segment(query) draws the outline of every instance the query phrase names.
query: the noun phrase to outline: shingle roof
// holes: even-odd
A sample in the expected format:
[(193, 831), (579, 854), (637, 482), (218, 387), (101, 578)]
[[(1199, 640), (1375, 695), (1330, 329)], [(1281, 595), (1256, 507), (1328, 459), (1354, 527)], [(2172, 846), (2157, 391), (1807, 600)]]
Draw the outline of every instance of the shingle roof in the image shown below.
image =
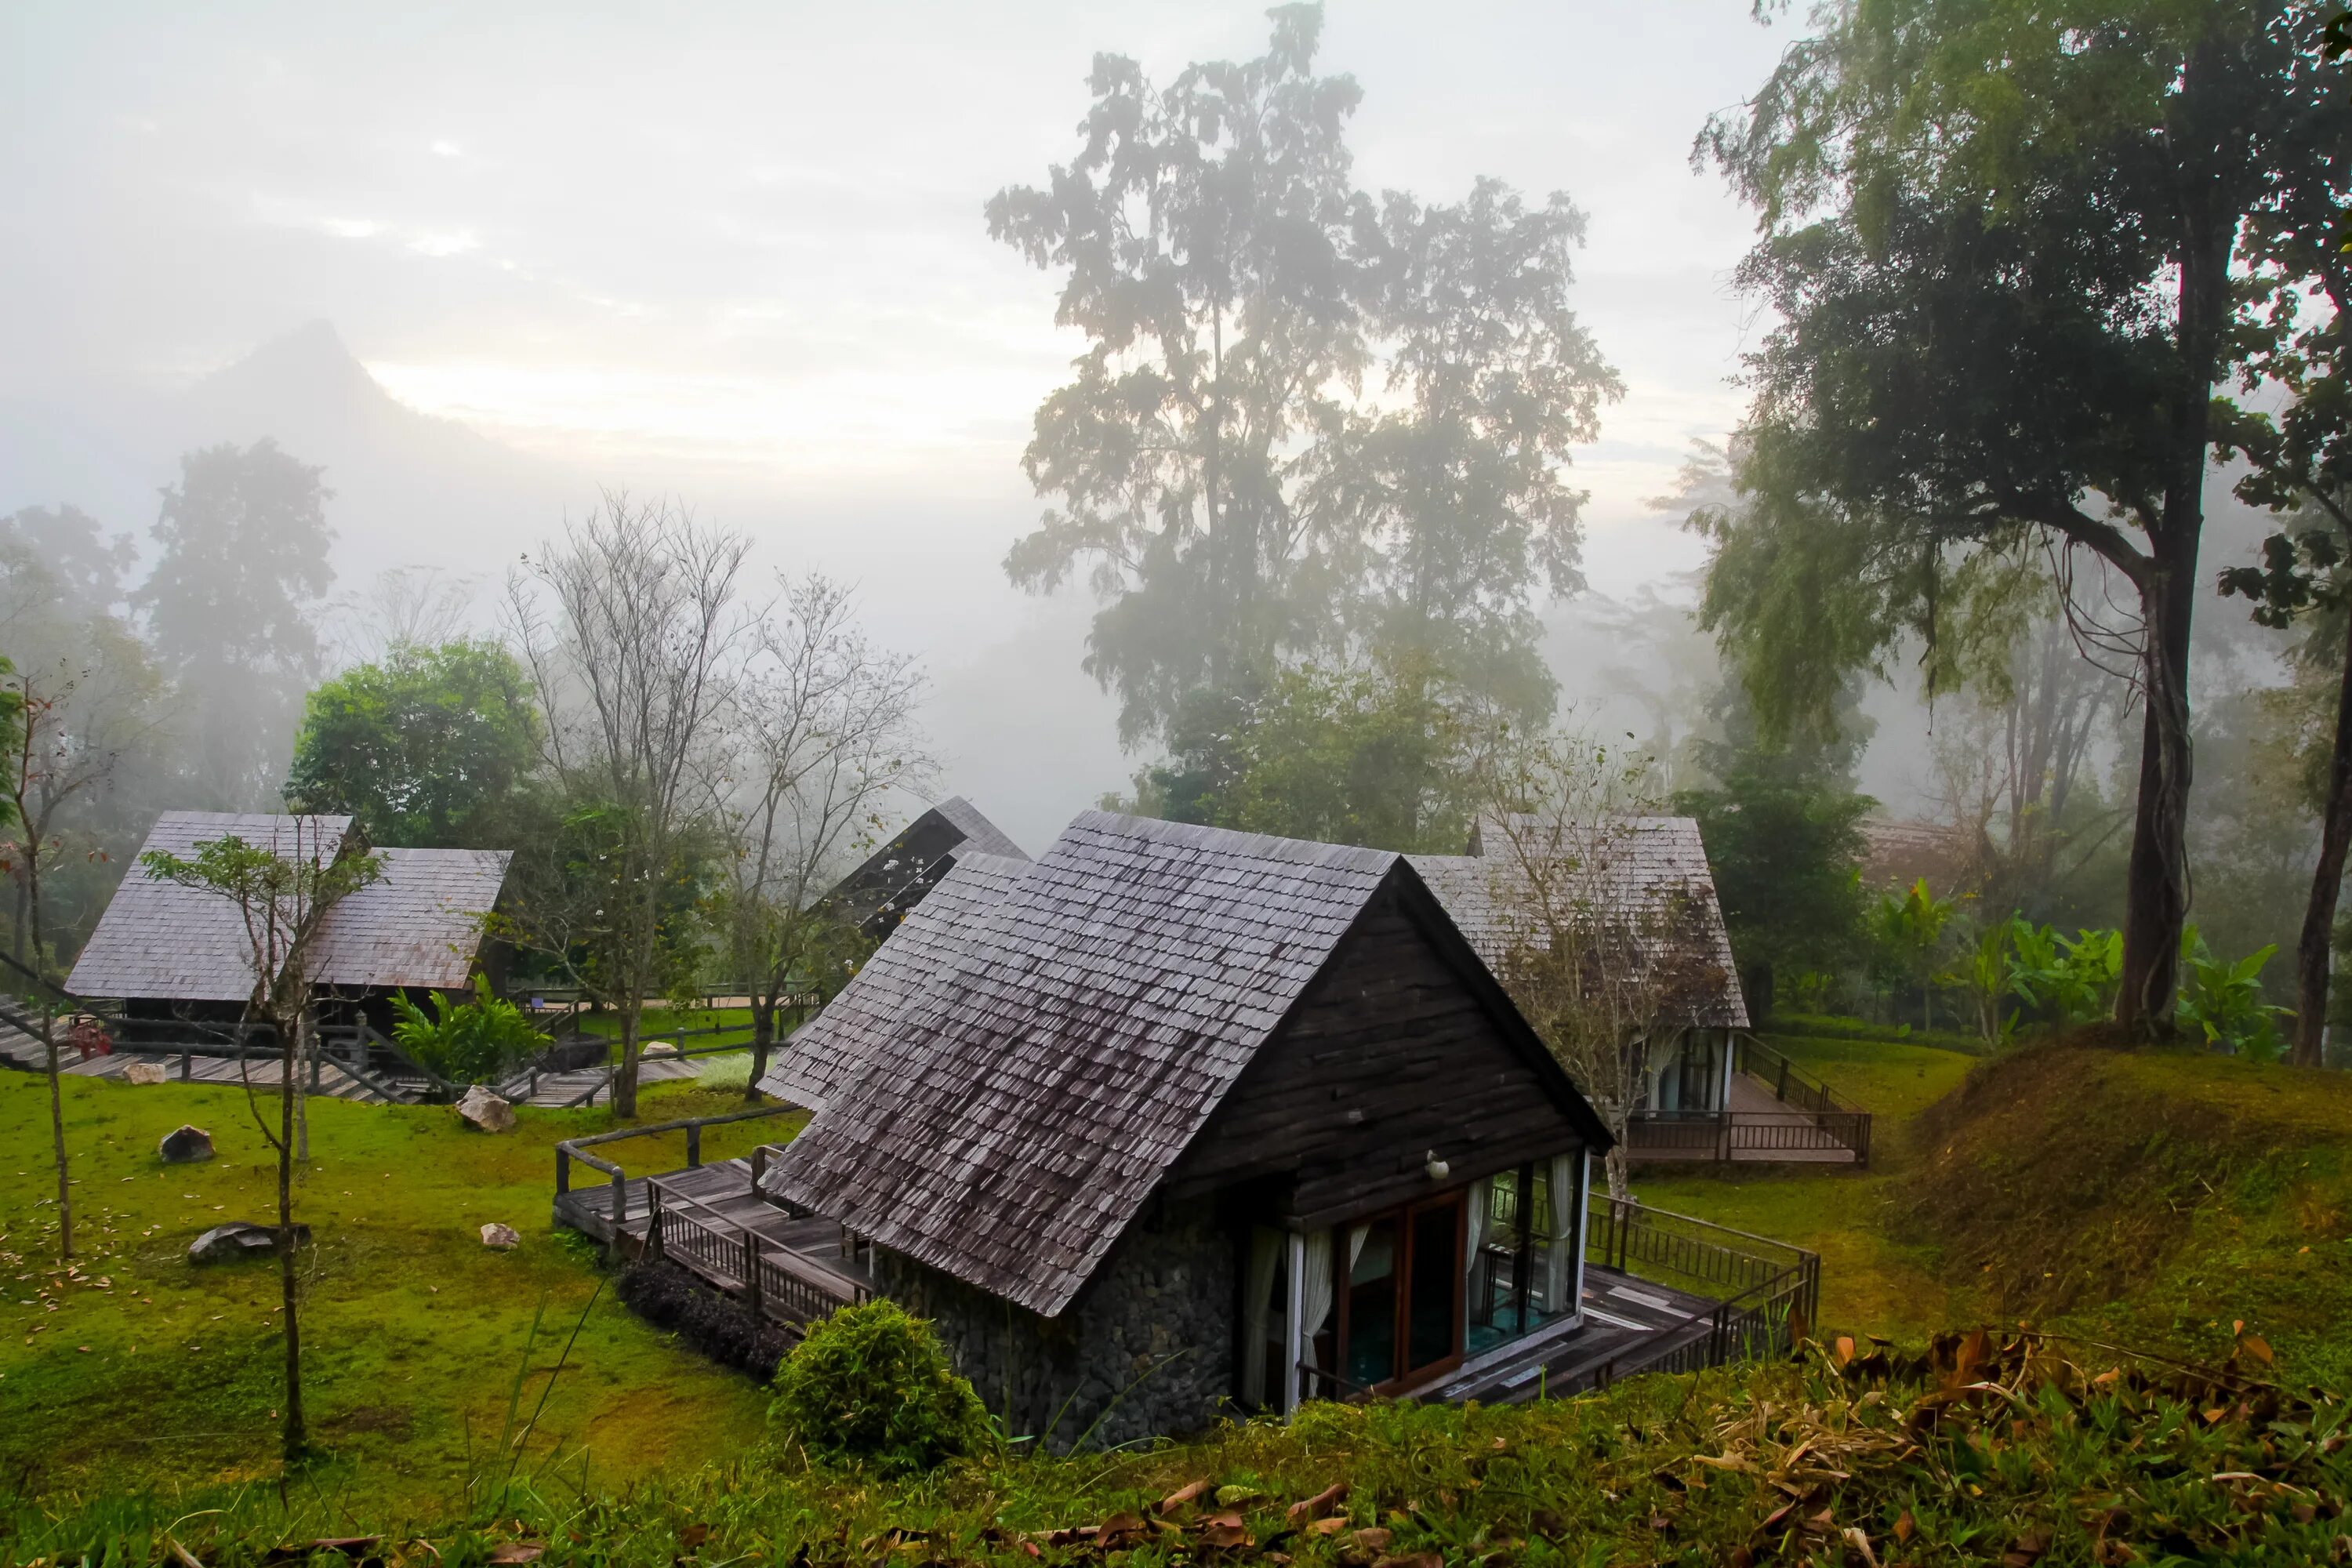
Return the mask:
[[(384, 851), (383, 876), (339, 902), (321, 925), (315, 972), (320, 984), (357, 989), (404, 985), (452, 988), (464, 984), (481, 940), (481, 921), (495, 902), (509, 856), (504, 851), (393, 849)], [(76, 963), (68, 984), (78, 995), (194, 1001), (243, 1001), (252, 989), (251, 948), (236, 904), (220, 895), (153, 878), (133, 863)], [(296, 817), (279, 815), (169, 812), (159, 818), (142, 848), (191, 857), (198, 845), (233, 836), (287, 855), (331, 857), (340, 850), (351, 819), (345, 816)]]
[(925, 898), (962, 853), (980, 853), (1026, 862), (1028, 856), (966, 799), (957, 795), (926, 809), (843, 879), (822, 900), (844, 919), (880, 939)]
[(1065, 1308), (1400, 862), (1393, 853), (1314, 844), (1088, 812), (992, 907), (943, 930), (942, 953), (961, 955), (869, 1041), (863, 1068), (769, 1167), (768, 1192), (839, 1219), (872, 1240), (1049, 1317)]
[(964, 842), (960, 847), (967, 851), (1024, 861), (1029, 858), (1024, 850), (965, 798), (954, 796), (938, 803), (932, 809), (955, 826), (964, 835)]
[(483, 940), (483, 921), (496, 905), (512, 852), (459, 849), (394, 848), (383, 850), (381, 876), (339, 901), (324, 919), (320, 938), (317, 972), (322, 983), (348, 988), (428, 987), (452, 991), (466, 986)]
[[(1671, 956), (1682, 973), (1698, 977), (1704, 987), (1688, 1021), (1706, 1027), (1747, 1027), (1749, 1022), (1698, 825), (1690, 817), (1659, 816), (1616, 819), (1606, 840), (1611, 863), (1599, 881), (1628, 913), (1639, 939), (1654, 947), (1664, 942), (1678, 944), (1673, 953), (1653, 952), (1654, 962)], [(1486, 824), (1474, 835), (1472, 856), (1412, 856), (1412, 863), (1487, 964), (1499, 972), (1515, 935), (1511, 908), (1527, 879), (1499, 847), (1486, 843), (1497, 831)], [(1672, 917), (1645, 924), (1641, 918), (1671, 910)]]
[(813, 1110), (822, 1110), (843, 1087), (873, 1040), (886, 1035), (903, 1011), (961, 956), (961, 931), (968, 923), (1001, 900), (1032, 867), (1028, 859), (960, 852), (953, 868), (899, 924), (839, 994), (790, 1037), (759, 1086), (764, 1092)]

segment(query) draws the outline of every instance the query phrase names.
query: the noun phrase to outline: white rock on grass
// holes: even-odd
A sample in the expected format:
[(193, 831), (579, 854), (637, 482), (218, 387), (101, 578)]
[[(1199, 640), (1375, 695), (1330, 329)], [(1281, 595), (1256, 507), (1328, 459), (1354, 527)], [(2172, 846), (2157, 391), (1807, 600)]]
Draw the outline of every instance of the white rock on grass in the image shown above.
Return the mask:
[(487, 1247), (502, 1250), (510, 1249), (520, 1245), (521, 1237), (514, 1228), (505, 1224), (493, 1222), (481, 1226), (480, 1230), (482, 1244)]
[(486, 1131), (501, 1132), (510, 1131), (516, 1126), (516, 1118), (511, 1105), (486, 1086), (478, 1084), (469, 1088), (455, 1107), (458, 1115), (469, 1123)]
[(641, 1058), (675, 1058), (678, 1053), (677, 1046), (672, 1042), (655, 1040), (643, 1045), (640, 1051)]
[(122, 1081), (129, 1084), (144, 1086), (164, 1083), (167, 1079), (167, 1070), (162, 1063), (151, 1061), (135, 1061), (127, 1065), (121, 1076)]

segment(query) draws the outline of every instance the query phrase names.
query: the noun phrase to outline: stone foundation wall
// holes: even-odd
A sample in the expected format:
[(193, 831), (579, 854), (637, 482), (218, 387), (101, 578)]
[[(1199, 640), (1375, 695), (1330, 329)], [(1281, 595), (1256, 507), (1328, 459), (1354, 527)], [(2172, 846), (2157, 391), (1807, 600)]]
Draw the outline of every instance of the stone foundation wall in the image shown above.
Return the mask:
[(875, 1265), (881, 1293), (934, 1324), (957, 1369), (1014, 1436), (1035, 1436), (1055, 1450), (1066, 1450), (1086, 1434), (1088, 1447), (1107, 1447), (1144, 1436), (1193, 1433), (1215, 1421), (1234, 1383), (1236, 1243), (1217, 1227), (1206, 1203), (1173, 1209), (1131, 1226), (1078, 1298), (1057, 1318), (1047, 1320), (914, 1261), (877, 1247)]

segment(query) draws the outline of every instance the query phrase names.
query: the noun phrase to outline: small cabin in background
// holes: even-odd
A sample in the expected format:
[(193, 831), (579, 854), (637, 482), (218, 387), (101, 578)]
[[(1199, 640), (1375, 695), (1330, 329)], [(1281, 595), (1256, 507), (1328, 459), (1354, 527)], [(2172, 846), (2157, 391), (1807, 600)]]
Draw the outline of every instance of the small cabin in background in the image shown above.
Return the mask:
[[(505, 956), (500, 945), (486, 939), (486, 923), (499, 900), (510, 858), (509, 851), (384, 847), (380, 877), (339, 901), (324, 917), (313, 968), (321, 996), (321, 1023), (391, 1027), (392, 994), (462, 994), (478, 969), (499, 981)], [(194, 1024), (231, 1024), (241, 1018), (255, 979), (251, 946), (237, 906), (225, 896), (152, 877), (134, 860), (74, 965), (68, 986), (77, 995), (121, 1003), (116, 1037), (125, 1044), (166, 1040)], [(142, 847), (192, 858), (200, 845), (231, 837), (290, 856), (331, 859), (356, 847), (348, 816), (173, 811), (161, 816)]]
[[(1675, 973), (1677, 1017), (1674, 1029), (1630, 1044), (1643, 1053), (1643, 1097), (1636, 1110), (1661, 1113), (1717, 1113), (1727, 1109), (1732, 1091), (1735, 1034), (1750, 1026), (1731, 948), (1697, 822), (1689, 817), (1657, 816), (1621, 819), (1611, 827), (1607, 874), (1600, 881), (1642, 947), (1634, 961)], [(1528, 930), (1528, 921), (1512, 918), (1512, 903), (1526, 897), (1524, 873), (1515, 866), (1496, 824), (1474, 827), (1466, 856), (1413, 856), (1412, 862), (1488, 965), (1503, 971), (1515, 931)], [(1644, 918), (1670, 910), (1671, 918)]]
[(872, 941), (882, 942), (966, 854), (978, 854), (1025, 863), (1028, 856), (969, 801), (956, 795), (929, 807), (838, 882), (821, 902)]

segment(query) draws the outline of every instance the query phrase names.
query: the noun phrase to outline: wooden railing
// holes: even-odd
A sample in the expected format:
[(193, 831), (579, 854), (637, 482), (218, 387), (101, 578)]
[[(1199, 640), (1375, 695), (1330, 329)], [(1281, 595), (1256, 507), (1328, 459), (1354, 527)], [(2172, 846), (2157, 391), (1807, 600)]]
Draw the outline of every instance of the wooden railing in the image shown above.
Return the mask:
[(1815, 1114), (1867, 1115), (1862, 1108), (1843, 1099), (1823, 1083), (1805, 1073), (1785, 1056), (1749, 1034), (1734, 1037), (1734, 1068), (1771, 1089), (1779, 1101)]
[(1820, 1257), (1808, 1249), (1688, 1216), (1595, 1194), (1588, 1207), (1585, 1244), (1588, 1262), (1717, 1301), (1706, 1341), (1718, 1359), (1699, 1363), (1707, 1366), (1771, 1347), (1758, 1335), (1776, 1322), (1783, 1345), (1790, 1315), (1809, 1324), (1818, 1319)]
[(1629, 1153), (1677, 1155), (1727, 1162), (1740, 1158), (1768, 1160), (1775, 1155), (1849, 1154), (1856, 1164), (1867, 1164), (1871, 1150), (1872, 1117), (1866, 1111), (1734, 1111), (1638, 1110), (1628, 1116), (1626, 1146)]

